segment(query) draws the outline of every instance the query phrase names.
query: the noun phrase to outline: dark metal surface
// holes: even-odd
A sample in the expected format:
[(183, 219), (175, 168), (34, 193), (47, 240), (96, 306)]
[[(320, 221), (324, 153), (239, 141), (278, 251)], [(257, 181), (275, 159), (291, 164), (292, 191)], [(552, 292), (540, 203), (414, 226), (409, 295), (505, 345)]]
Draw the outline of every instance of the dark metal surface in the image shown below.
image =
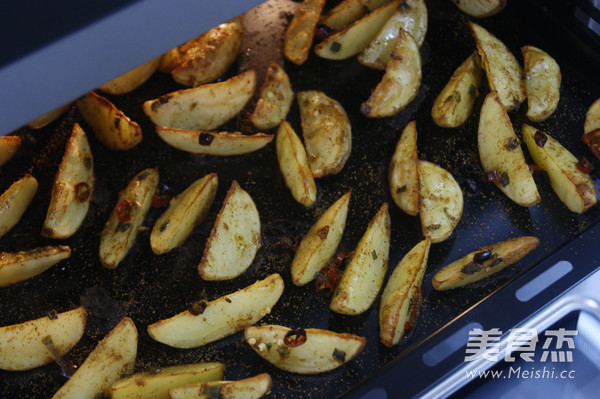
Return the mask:
[[(447, 131), (434, 125), (429, 114), (433, 101), (456, 67), (475, 49), (465, 17), (448, 1), (428, 1), (429, 29), (422, 49), (423, 79), (419, 97), (401, 114), (385, 120), (369, 120), (361, 115), (358, 108), (381, 78), (381, 72), (366, 69), (353, 59), (339, 62), (323, 60), (312, 54), (303, 67), (284, 62), (295, 91), (319, 89), (342, 103), (352, 121), (353, 151), (341, 174), (319, 179), (317, 205), (307, 210), (293, 200), (280, 175), (273, 144), (253, 154), (228, 158), (192, 155), (167, 146), (157, 136), (141, 108), (142, 102), (180, 88), (169, 76), (158, 73), (136, 91), (122, 97), (108, 97), (143, 128), (144, 139), (135, 149), (119, 153), (104, 148), (74, 109), (41, 131), (20, 130), (24, 142), (16, 157), (1, 169), (0, 191), (28, 171), (40, 181), (39, 192), (21, 222), (0, 241), (0, 250), (12, 250), (49, 244), (68, 244), (73, 250), (72, 257), (31, 280), (0, 290), (1, 325), (8, 325), (43, 316), (50, 310), (62, 312), (83, 303), (91, 313), (83, 339), (65, 358), (78, 364), (123, 315), (132, 317), (140, 334), (136, 371), (163, 366), (202, 361), (224, 361), (226, 379), (239, 379), (267, 371), (273, 378), (272, 397), (324, 398), (337, 396), (396, 359), (480, 301), (502, 288), (506, 283), (545, 258), (600, 220), (600, 208), (596, 206), (583, 215), (574, 215), (563, 206), (541, 174), (536, 177), (542, 201), (532, 208), (519, 207), (492, 186), (478, 181), (482, 173), (478, 158), (476, 138), (479, 107), (488, 89), (484, 85), (474, 113), (463, 127)], [(394, 206), (388, 191), (387, 170), (395, 144), (406, 122), (417, 120), (419, 156), (452, 171), (463, 189), (465, 200), (463, 216), (453, 235), (447, 241), (432, 246), (423, 286), (424, 301), (416, 329), (393, 349), (378, 343), (378, 301), (366, 314), (349, 317), (329, 312), (327, 299), (315, 294), (312, 283), (302, 288), (292, 285), (289, 269), (296, 245), (322, 211), (348, 190), (353, 190), (347, 224), (340, 250), (352, 250), (383, 201), (391, 203), (392, 235), (388, 275), (405, 253), (421, 239), (419, 218), (407, 216)], [(145, 326), (182, 311), (205, 290), (209, 299), (230, 293), (276, 271), (283, 276), (286, 286), (282, 299), (260, 323), (273, 323), (296, 327), (316, 327), (366, 336), (368, 345), (356, 359), (335, 371), (313, 376), (298, 376), (273, 368), (254, 353), (238, 334), (201, 348), (185, 350), (174, 349), (151, 340)], [(209, 216), (182, 247), (162, 256), (153, 255), (149, 246), (149, 231), (141, 231), (131, 252), (115, 270), (103, 269), (98, 259), (99, 236), (119, 192), (135, 174), (147, 167), (158, 167), (162, 182), (180, 192), (198, 178), (215, 171), (219, 177), (219, 188)], [(562, 67), (563, 79), (559, 108), (547, 122), (535, 124), (562, 142), (574, 155), (593, 157), (580, 140), (586, 109), (600, 94), (599, 82), (582, 74), (568, 53), (557, 52), (536, 24), (526, 24), (521, 9), (511, 3), (500, 15), (477, 22), (502, 39), (520, 61), (520, 47), (531, 43), (551, 53)], [(203, 247), (228, 188), (234, 179), (254, 198), (262, 221), (263, 245), (249, 271), (232, 281), (206, 283), (196, 274)], [(69, 240), (51, 241), (39, 235), (49, 201), (51, 184), (73, 122), (80, 122), (88, 134), (95, 160), (97, 189), (91, 209), (81, 229)], [(542, 241), (539, 247), (522, 261), (489, 280), (464, 289), (436, 293), (431, 286), (431, 276), (445, 264), (481, 246), (520, 235), (535, 235)], [(241, 57), (230, 74), (255, 65), (261, 78), (268, 60), (281, 61), (281, 35), (297, 3), (283, 0), (264, 3), (245, 17), (247, 35)], [(49, 397), (65, 382), (57, 365), (52, 364), (27, 372), (0, 372), (0, 397)], [(525, 122), (525, 106), (510, 115), (516, 130)], [(163, 210), (151, 209), (144, 224), (150, 228)], [(236, 127), (250, 132), (243, 115), (223, 129)], [(298, 111), (295, 103), (288, 119), (300, 133)], [(600, 183), (597, 168), (592, 173), (597, 189)], [(399, 385), (410, 384), (398, 376)]]

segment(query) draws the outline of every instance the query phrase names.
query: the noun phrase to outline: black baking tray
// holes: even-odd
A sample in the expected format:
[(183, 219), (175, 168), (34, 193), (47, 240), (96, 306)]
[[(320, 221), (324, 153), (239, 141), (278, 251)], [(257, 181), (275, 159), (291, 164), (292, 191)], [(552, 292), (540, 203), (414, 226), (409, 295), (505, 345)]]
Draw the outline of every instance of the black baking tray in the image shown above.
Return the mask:
[[(364, 118), (358, 110), (383, 74), (360, 65), (355, 59), (328, 62), (312, 54), (303, 66), (295, 66), (281, 57), (282, 34), (298, 3), (288, 0), (270, 0), (245, 14), (246, 34), (241, 56), (225, 77), (254, 66), (261, 81), (268, 61), (280, 62), (289, 74), (295, 91), (320, 89), (343, 105), (352, 123), (353, 145), (350, 158), (340, 174), (319, 179), (317, 203), (308, 210), (293, 200), (280, 174), (273, 143), (256, 153), (226, 158), (187, 154), (161, 142), (140, 106), (145, 101), (180, 88), (169, 76), (157, 72), (147, 83), (125, 96), (106, 96), (142, 127), (144, 138), (136, 148), (124, 152), (110, 151), (99, 143), (73, 107), (58, 120), (38, 132), (25, 128), (16, 132), (24, 141), (15, 158), (1, 168), (0, 189), (5, 190), (14, 180), (29, 172), (39, 180), (39, 192), (19, 224), (0, 240), (0, 250), (10, 251), (52, 244), (68, 244), (73, 250), (72, 256), (34, 279), (0, 290), (1, 325), (8, 325), (43, 316), (52, 310), (62, 312), (84, 304), (89, 312), (88, 326), (80, 342), (65, 358), (79, 365), (98, 342), (125, 314), (133, 319), (140, 333), (136, 371), (199, 361), (220, 361), (226, 364), (225, 378), (235, 380), (267, 371), (273, 378), (272, 398), (329, 398), (357, 388), (355, 384), (384, 371), (416, 350), (466, 312), (493, 301), (508, 284), (535, 269), (559, 248), (570, 245), (600, 222), (600, 210), (597, 205), (581, 216), (568, 211), (556, 197), (543, 175), (535, 175), (542, 201), (531, 209), (515, 205), (494, 186), (483, 182), (476, 141), (479, 108), (488, 89), (484, 83), (474, 113), (460, 129), (441, 129), (430, 118), (431, 104), (456, 67), (476, 49), (467, 24), (470, 19), (447, 1), (427, 1), (430, 25), (422, 48), (423, 78), (417, 99), (395, 117), (377, 120)], [(370, 310), (360, 316), (344, 316), (328, 311), (329, 299), (315, 293), (313, 284), (298, 288), (292, 284), (289, 269), (298, 242), (322, 212), (346, 191), (352, 190), (348, 221), (339, 250), (352, 251), (381, 204), (389, 202), (392, 226), (388, 276), (405, 253), (422, 239), (419, 218), (408, 216), (394, 206), (388, 190), (387, 171), (394, 147), (407, 121), (417, 121), (419, 156), (451, 171), (464, 191), (464, 214), (450, 239), (432, 246), (423, 286), (423, 302), (417, 327), (392, 349), (378, 343), (378, 300)], [(295, 327), (314, 327), (366, 336), (367, 346), (357, 358), (332, 372), (304, 377), (281, 371), (266, 363), (245, 344), (241, 333), (197, 349), (174, 349), (153, 341), (146, 332), (147, 325), (182, 311), (204, 293), (210, 299), (230, 293), (276, 271), (285, 279), (285, 292), (275, 308), (259, 323), (272, 323)], [(103, 269), (98, 259), (99, 236), (120, 191), (139, 170), (157, 166), (162, 182), (179, 193), (196, 179), (214, 171), (219, 176), (219, 190), (207, 219), (180, 248), (162, 256), (153, 255), (149, 245), (149, 231), (141, 231), (130, 253), (115, 270)], [(581, 141), (586, 110), (600, 94), (598, 75), (585, 72), (591, 68), (552, 39), (545, 25), (556, 26), (551, 17), (533, 12), (529, 2), (509, 2), (508, 7), (496, 16), (476, 21), (500, 38), (521, 61), (520, 46), (535, 45), (554, 55), (562, 69), (561, 101), (555, 113), (544, 123), (534, 124), (562, 142), (575, 156), (587, 156), (597, 167), (591, 174), (597, 189), (600, 185), (597, 161)], [(228, 282), (204, 282), (195, 269), (225, 194), (234, 179), (253, 197), (261, 217), (263, 245), (248, 272)], [(80, 230), (71, 239), (52, 241), (39, 235), (49, 201), (52, 181), (74, 121), (80, 123), (87, 132), (94, 157), (97, 187), (89, 213)], [(488, 280), (451, 292), (434, 292), (430, 280), (439, 268), (478, 247), (520, 235), (539, 236), (540, 246), (520, 262)], [(55, 363), (27, 372), (0, 371), (0, 397), (49, 397), (66, 381)], [(220, 130), (237, 129), (251, 133), (245, 112)], [(525, 106), (509, 115), (516, 129), (525, 121)], [(301, 131), (296, 103), (287, 117), (297, 132)], [(151, 228), (163, 209), (152, 209), (143, 224)], [(403, 380), (403, 374), (397, 376), (399, 396), (405, 384), (417, 384), (415, 375)], [(592, 271), (598, 267), (598, 257), (582, 267)]]

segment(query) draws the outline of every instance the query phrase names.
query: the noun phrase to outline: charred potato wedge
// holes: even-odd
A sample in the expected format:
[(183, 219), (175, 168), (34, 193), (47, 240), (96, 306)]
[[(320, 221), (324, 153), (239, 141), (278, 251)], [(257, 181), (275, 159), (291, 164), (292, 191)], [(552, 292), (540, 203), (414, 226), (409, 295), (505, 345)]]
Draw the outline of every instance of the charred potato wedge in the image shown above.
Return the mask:
[(259, 91), (259, 98), (253, 112), (250, 116), (251, 123), (259, 130), (267, 130), (277, 127), (286, 117), (291, 107), (295, 95), (288, 76), (284, 69), (276, 63), (272, 62), (268, 66), (264, 82)]
[(219, 156), (233, 156), (245, 154), (260, 150), (273, 140), (274, 135), (259, 133), (251, 135), (245, 135), (240, 132), (213, 132), (156, 126), (156, 131), (159, 137), (168, 144), (180, 150), (192, 153)]
[(109, 269), (115, 269), (126, 255), (133, 244), (150, 206), (159, 181), (158, 169), (145, 169), (133, 178), (126, 187), (119, 193), (118, 201), (109, 218), (101, 234), (99, 256), (103, 266)]
[(216, 194), (218, 183), (218, 179), (217, 174), (212, 173), (202, 178), (197, 180), (175, 198), (169, 205), (168, 209), (159, 217), (155, 223), (151, 233), (150, 240), (151, 248), (155, 254), (163, 254), (183, 244), (191, 233), (195, 226), (201, 223), (207, 216)]
[(388, 171), (388, 177), (391, 195), (396, 205), (402, 210), (408, 214), (414, 216), (419, 213), (419, 184), (416, 121), (411, 121), (404, 129), (402, 134), (396, 145)]
[(29, 122), (27, 126), (33, 129), (40, 129), (57, 119), (71, 107), (72, 102), (63, 105)]
[(300, 112), (302, 131), (310, 168), (315, 178), (319, 178), (331, 174), (337, 174), (342, 170), (350, 154), (352, 145), (352, 135), (350, 121), (341, 104), (320, 91), (314, 90), (298, 92), (298, 101)]
[(14, 227), (20, 220), (37, 192), (38, 186), (37, 180), (32, 176), (28, 174), (12, 184), (0, 197), (0, 237), (4, 235)]
[(461, 126), (471, 114), (476, 100), (479, 94), (482, 76), (482, 70), (479, 64), (477, 53), (474, 53), (457, 68), (446, 85), (442, 90), (435, 100), (432, 108), (431, 115), (434, 122), (440, 127), (451, 128)]
[(542, 50), (533, 46), (525, 46), (521, 48), (524, 64), (525, 88), (528, 106), (527, 115), (528, 119), (535, 122), (540, 122), (546, 120), (556, 109), (558, 105), (560, 96), (561, 77), (561, 73), (559, 65), (549, 54)]
[(326, 0), (303, 0), (295, 12), (285, 32), (284, 39), (284, 54), (285, 58), (297, 65), (301, 65), (307, 60), (312, 44), (316, 26), (319, 21)]
[(22, 251), (14, 253), (4, 252), (0, 252), (0, 287), (5, 287), (31, 278), (45, 271), (52, 266), (70, 256), (72, 250), (67, 246), (46, 246), (26, 251)]
[(380, 340), (383, 344), (390, 347), (397, 344), (403, 336), (406, 329), (415, 323), (421, 298), (421, 287), (427, 264), (431, 242), (428, 237), (411, 249), (402, 259), (395, 268), (382, 294), (379, 312)]
[(61, 356), (67, 353), (78, 343), (84, 332), (87, 318), (87, 314), (83, 306), (78, 308), (51, 316), (46, 316), (19, 324), (7, 326), (0, 328), (0, 369), (15, 371), (29, 370), (53, 362), (54, 358), (48, 347), (51, 343), (54, 353)]
[(160, 61), (160, 56), (147, 62), (102, 85), (98, 88), (103, 92), (114, 95), (120, 95), (128, 93), (136, 89), (144, 83), (153, 75), (157, 68)]
[(259, 214), (255, 204), (249, 194), (240, 187), (234, 179), (227, 194), (209, 237), (206, 242), (203, 256), (198, 266), (199, 275), (205, 280), (225, 280), (234, 278), (243, 273), (251, 264), (261, 244), (261, 227)]
[(385, 72), (381, 80), (371, 94), (368, 100), (361, 104), (360, 110), (366, 117), (373, 118), (380, 118), (394, 115), (404, 108), (415, 98), (418, 93), (422, 75), (421, 66), (421, 59), (418, 46), (410, 34), (400, 27), (399, 33), (392, 52), (391, 57), (385, 67)]
[(170, 389), (168, 393), (171, 399), (203, 398), (208, 399), (217, 397), (221, 398), (240, 399), (255, 399), (260, 398), (269, 393), (272, 385), (271, 377), (266, 372), (252, 377), (235, 381), (216, 381), (189, 385)]
[(153, 123), (160, 126), (183, 129), (198, 130), (214, 130), (230, 120), (241, 111), (254, 94), (256, 83), (256, 71), (249, 70), (222, 82), (206, 84), (194, 88), (176, 91), (162, 96), (156, 99), (144, 102), (143, 110)]
[(13, 158), (21, 144), (21, 138), (17, 136), (2, 136), (0, 139), (0, 166), (6, 164), (9, 160)]
[(356, 357), (362, 350), (366, 342), (365, 338), (346, 333), (336, 333), (331, 331), (311, 328), (305, 329), (292, 329), (277, 325), (265, 325), (260, 327), (250, 326), (245, 329), (245, 340), (261, 357), (276, 367), (289, 372), (301, 374), (317, 374), (335, 369)]
[(460, 287), (479, 281), (496, 273), (508, 266), (520, 260), (539, 245), (539, 241), (536, 237), (526, 236), (515, 238), (480, 248), (476, 251), (472, 252), (442, 268), (433, 278), (432, 283), (435, 290), (443, 291)]
[(550, 184), (557, 195), (570, 211), (582, 214), (597, 203), (595, 186), (590, 176), (577, 168), (579, 160), (554, 138), (529, 125), (523, 125), (521, 132), (524, 141), (533, 160), (538, 167), (546, 172), (550, 180)]
[(234, 293), (219, 298), (209, 302), (204, 301), (192, 305), (193, 310), (187, 310), (168, 319), (162, 320), (148, 326), (148, 333), (154, 340), (176, 348), (195, 348), (218, 340), (234, 334), (255, 323), (271, 312), (272, 307), (276, 304), (283, 292), (284, 286), (283, 280), (279, 274), (273, 274), (268, 277)]
[(131, 319), (126, 317), (119, 322), (99, 343), (73, 375), (54, 395), (53, 399), (71, 398), (76, 399), (92, 399), (103, 395), (122, 375), (132, 373), (137, 353), (138, 333), (134, 323)]
[(325, 25), (337, 32), (341, 30), (349, 24), (363, 17), (367, 14), (391, 0), (343, 0), (324, 15), (321, 20), (321, 24)]
[(357, 315), (363, 313), (371, 306), (380, 290), (386, 273), (389, 253), (391, 226), (391, 221), (388, 211), (388, 204), (384, 203), (378, 212), (373, 218), (359, 242), (351, 259), (345, 269), (331, 300), (330, 309), (337, 313), (349, 315)]
[(504, 9), (507, 3), (507, 0), (452, 0), (453, 3), (464, 13), (470, 16), (478, 18), (482, 18), (491, 16), (496, 14)]
[(523, 74), (523, 70), (514, 56), (503, 42), (482, 27), (474, 23), (469, 22), (472, 34), (475, 39), (478, 54), (480, 58), (481, 65), (486, 74), (489, 86), (491, 91), (497, 91), (502, 104), (508, 112), (518, 108), (522, 102), (526, 99), (525, 85), (522, 78)]
[(461, 188), (454, 178), (448, 171), (437, 165), (427, 161), (419, 160), (418, 168), (420, 187), (420, 205), (419, 212), (423, 236), (431, 238), (431, 243), (438, 243), (444, 241), (451, 235), (461, 218), (463, 209), (463, 197)]
[(327, 209), (315, 223), (301, 241), (296, 251), (294, 259), (291, 266), (291, 272), (293, 283), (299, 286), (305, 285), (314, 279), (315, 274), (333, 257), (338, 246), (341, 241), (345, 227), (349, 206), (351, 192), (349, 191), (342, 196)]
[(63, 239), (72, 236), (80, 227), (87, 214), (94, 187), (94, 173), (93, 156), (85, 132), (76, 122), (73, 127), (71, 136), (67, 142), (65, 151), (53, 184), (50, 203), (42, 229), (41, 234), (46, 237), (58, 239)]
[(528, 207), (538, 204), (540, 197), (536, 185), (522, 151), (520, 143), (514, 131), (508, 115), (497, 93), (493, 91), (487, 95), (481, 108), (478, 132), (478, 147), (479, 155), (484, 171), (489, 174), (493, 174), (499, 178), (493, 183), (513, 201), (519, 205)]

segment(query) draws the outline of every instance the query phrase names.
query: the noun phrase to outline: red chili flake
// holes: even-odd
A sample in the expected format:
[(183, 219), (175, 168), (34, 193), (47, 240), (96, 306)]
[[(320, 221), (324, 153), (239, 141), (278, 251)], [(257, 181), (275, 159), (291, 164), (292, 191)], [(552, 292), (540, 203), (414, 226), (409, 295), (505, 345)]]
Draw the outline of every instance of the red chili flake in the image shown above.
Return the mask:
[(541, 172), (541, 170), (537, 165), (533, 164), (528, 164), (528, 167), (531, 174), (532, 172), (532, 174)]
[(582, 140), (590, 149), (594, 155), (598, 158), (600, 158), (600, 128), (586, 133), (582, 136)]
[(82, 203), (86, 202), (89, 198), (91, 194), (91, 190), (89, 185), (85, 182), (80, 182), (75, 185), (75, 198), (77, 202)]
[(307, 339), (305, 330), (301, 328), (297, 328), (289, 331), (284, 337), (284, 342), (286, 346), (292, 348), (300, 346), (305, 343)]
[(586, 157), (582, 157), (576, 164), (577, 169), (581, 172), (585, 174), (586, 174), (590, 173), (593, 169), (593, 165)]
[(192, 315), (197, 316), (203, 313), (206, 309), (207, 305), (206, 301), (202, 300), (193, 303), (189, 306), (188, 310)]
[(152, 199), (152, 207), (163, 207), (168, 205), (171, 199), (174, 195), (174, 190), (168, 186), (163, 184), (158, 189), (156, 193)]
[(114, 211), (120, 223), (125, 223), (131, 220), (131, 212), (134, 205), (132, 200), (128, 199), (122, 199), (116, 206)]
[(500, 177), (500, 175), (497, 170), (493, 170), (491, 171), (486, 173), (485, 177), (483, 178), (488, 182), (495, 182), (499, 181)]
[(322, 41), (326, 39), (336, 32), (330, 27), (326, 25), (322, 24), (318, 24), (316, 27), (314, 35), (315, 35), (315, 37), (318, 41)]
[(212, 141), (213, 141), (214, 137), (212, 134), (208, 133), (201, 133), (198, 138), (198, 140), (199, 144), (203, 146), (207, 146), (211, 145)]
[(333, 292), (339, 281), (341, 276), (340, 270), (333, 265), (326, 265), (318, 272), (316, 277), (315, 286), (317, 292), (323, 292), (326, 296), (330, 296)]
[(338, 254), (335, 260), (335, 264), (339, 266), (341, 265), (346, 256), (346, 253), (342, 251), (343, 252), (338, 253)]
[(323, 239), (323, 240), (327, 238), (329, 230), (329, 226), (325, 226), (321, 228), (317, 231), (319, 238)]
[(548, 137), (543, 132), (539, 131), (537, 131), (534, 135), (534, 140), (537, 145), (542, 148), (544, 147), (547, 141)]
[(422, 292), (420, 287), (416, 287), (415, 291), (412, 297), (409, 311), (409, 315), (406, 321), (404, 327), (407, 332), (416, 328), (419, 311), (420, 307), (422, 303)]

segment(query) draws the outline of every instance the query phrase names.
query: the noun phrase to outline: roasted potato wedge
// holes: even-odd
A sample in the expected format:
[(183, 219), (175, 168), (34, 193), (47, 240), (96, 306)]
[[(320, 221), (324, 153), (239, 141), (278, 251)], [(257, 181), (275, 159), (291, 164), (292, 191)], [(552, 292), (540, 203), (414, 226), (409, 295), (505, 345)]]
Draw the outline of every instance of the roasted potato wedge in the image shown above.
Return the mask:
[(368, 13), (383, 5), (391, 0), (343, 0), (324, 15), (321, 20), (321, 24), (325, 25), (335, 31), (340, 31), (349, 24), (363, 17)]
[(340, 31), (330, 36), (315, 46), (315, 51), (317, 55), (323, 58), (333, 60), (341, 60), (350, 58), (360, 53), (376, 36), (383, 26), (392, 15), (400, 4), (400, 0), (394, 0), (377, 8), (360, 19), (347, 26)]
[(528, 108), (526, 116), (530, 121), (539, 122), (546, 120), (556, 109), (559, 104), (561, 80), (562, 80), (560, 68), (557, 62), (546, 52), (534, 46), (524, 46), (521, 48), (524, 64), (525, 88), (527, 98)]
[(67, 142), (66, 149), (54, 180), (49, 207), (46, 216), (41, 232), (42, 236), (58, 239), (63, 239), (72, 236), (80, 227), (87, 214), (94, 187), (94, 173), (93, 156), (85, 132), (76, 122), (73, 127), (71, 136)]
[(306, 90), (298, 93), (297, 97), (299, 106), (304, 143), (308, 157), (308, 162), (314, 177), (319, 178), (331, 174), (337, 174), (342, 170), (351, 152), (352, 142), (351, 124), (347, 115), (341, 104), (320, 91), (314, 90)]
[(33, 129), (40, 129), (45, 126), (57, 119), (71, 107), (72, 103), (73, 102), (69, 102), (31, 121), (26, 125)]
[(145, 169), (134, 177), (119, 194), (118, 201), (109, 218), (101, 234), (100, 240), (99, 257), (103, 266), (109, 269), (115, 269), (126, 255), (133, 244), (150, 206), (159, 181), (158, 169)]
[(245, 271), (251, 264), (261, 244), (261, 227), (259, 214), (255, 204), (249, 194), (240, 187), (235, 179), (231, 185), (216, 220), (210, 235), (206, 241), (203, 256), (198, 266), (199, 275), (205, 280), (226, 280), (236, 277)]
[(396, 145), (388, 171), (388, 177), (391, 195), (396, 205), (402, 210), (408, 214), (414, 216), (418, 214), (419, 210), (419, 184), (416, 121), (411, 121), (404, 129), (402, 134)]
[(320, 217), (302, 239), (296, 251), (294, 259), (291, 266), (291, 272), (293, 283), (299, 286), (305, 285), (314, 279), (315, 274), (333, 257), (338, 246), (341, 241), (345, 227), (350, 202), (351, 192), (348, 191), (329, 207)]
[(274, 135), (262, 133), (258, 133), (251, 135), (245, 135), (240, 132), (213, 132), (156, 126), (156, 131), (159, 137), (168, 144), (180, 150), (193, 153), (220, 156), (235, 156), (250, 153), (259, 150), (268, 144), (273, 140)]
[(408, 32), (414, 39), (419, 48), (424, 41), (428, 23), (428, 17), (427, 8), (424, 0), (406, 0), (400, 4), (395, 12), (382, 28), (374, 39), (369, 44), (358, 56), (358, 61), (362, 64), (372, 68), (384, 70), (387, 63), (390, 59), (399, 33), (399, 29), (401, 28)]
[(591, 105), (587, 112), (584, 127), (584, 135), (582, 136), (582, 140), (590, 149), (595, 156), (600, 160), (600, 98)]
[(385, 67), (385, 72), (381, 80), (371, 94), (368, 100), (361, 104), (360, 110), (367, 117), (372, 118), (376, 118), (386, 117), (394, 115), (407, 106), (417, 96), (420, 85), (422, 73), (421, 68), (421, 60), (418, 46), (410, 34), (403, 29), (401, 27), (390, 59)]
[(21, 144), (21, 138), (17, 136), (2, 136), (0, 139), (0, 166), (6, 164), (9, 160), (13, 158)]
[(390, 242), (391, 226), (391, 221), (388, 211), (388, 204), (384, 203), (378, 212), (373, 218), (359, 242), (348, 264), (332, 297), (330, 309), (335, 312), (348, 315), (356, 315), (365, 312), (373, 303), (382, 285), (387, 269)]
[(528, 236), (518, 237), (480, 248), (476, 251), (472, 252), (442, 268), (433, 278), (432, 283), (435, 290), (442, 291), (461, 287), (486, 278), (512, 264), (517, 262), (539, 245), (539, 241), (536, 237)]
[(176, 67), (170, 71), (175, 81), (184, 85), (193, 87), (214, 81), (223, 75), (238, 57), (241, 49), (243, 33), (242, 18), (238, 16), (229, 21), (216, 26), (202, 35), (190, 45), (182, 55)]
[(221, 380), (225, 368), (224, 364), (215, 362), (207, 362), (205, 363), (197, 363), (159, 368), (155, 371), (137, 373), (116, 382), (110, 388), (110, 399), (169, 399), (168, 393), (169, 389), (192, 384)]
[(45, 343), (50, 339), (56, 353), (61, 356), (68, 352), (78, 343), (84, 332), (87, 318), (87, 314), (83, 306), (78, 308), (52, 316), (46, 316), (19, 324), (7, 326), (0, 328), (0, 369), (17, 371), (33, 369), (52, 362), (54, 358)]
[(264, 81), (259, 91), (259, 98), (253, 112), (250, 116), (251, 123), (259, 130), (267, 130), (277, 127), (286, 117), (291, 107), (295, 95), (288, 76), (284, 69), (275, 62), (271, 62), (268, 67)]
[(252, 69), (222, 82), (206, 84), (194, 88), (176, 91), (162, 96), (156, 99), (144, 102), (143, 110), (153, 123), (159, 126), (195, 130), (212, 130), (219, 127), (231, 119), (241, 111), (254, 94), (256, 83), (256, 72)]
[(174, 399), (200, 398), (205, 399), (219, 398), (238, 399), (257, 399), (269, 393), (272, 385), (271, 377), (266, 372), (252, 377), (235, 381), (218, 381), (195, 384), (169, 389), (169, 398)]
[(491, 91), (497, 91), (502, 104), (507, 111), (511, 111), (519, 107), (526, 97), (525, 85), (523, 81), (523, 71), (517, 60), (504, 43), (484, 28), (472, 22), (468, 22), (476, 44), (478, 54), (480, 58), (481, 65), (486, 74), (489, 86)]
[(403, 336), (406, 329), (416, 322), (420, 300), (422, 283), (427, 264), (431, 242), (427, 236), (426, 239), (420, 242), (409, 251), (396, 266), (382, 294), (379, 312), (380, 340), (383, 344), (390, 347), (397, 344)]
[(122, 375), (132, 373), (137, 353), (138, 333), (134, 323), (131, 319), (126, 317), (121, 320), (99, 343), (73, 375), (54, 395), (53, 399), (71, 398), (76, 399), (93, 399), (103, 395)]
[(496, 14), (504, 9), (507, 3), (507, 0), (452, 0), (453, 3), (464, 13), (470, 16), (478, 18), (482, 18), (491, 16)]
[(319, 21), (326, 0), (303, 0), (295, 12), (285, 32), (284, 39), (284, 46), (283, 50), (285, 58), (298, 65), (302, 65), (307, 60), (312, 44), (316, 26)]
[(478, 147), (479, 155), (483, 168), (486, 173), (498, 176), (495, 182), (496, 186), (517, 204), (528, 207), (535, 205), (541, 200), (534, 180), (524, 157), (520, 143), (514, 131), (508, 115), (497, 93), (493, 91), (487, 95), (481, 108), (478, 132)]
[(170, 202), (168, 209), (156, 220), (150, 238), (151, 247), (154, 253), (161, 255), (181, 245), (188, 238), (195, 226), (201, 223), (207, 216), (216, 194), (218, 183), (218, 178), (216, 173), (212, 173), (197, 180)]
[(31, 278), (45, 271), (52, 266), (70, 256), (72, 250), (67, 246), (46, 246), (26, 251), (22, 251), (13, 253), (5, 252), (0, 252), (0, 287), (5, 287)]
[(114, 95), (120, 95), (128, 93), (136, 89), (144, 83), (153, 75), (157, 68), (160, 61), (160, 57), (155, 58), (142, 64), (118, 77), (100, 86), (98, 89), (106, 93)]
[(142, 141), (142, 132), (140, 126), (129, 118), (109, 101), (105, 98), (93, 92), (90, 92), (84, 96), (79, 98), (76, 102), (77, 107), (86, 122), (92, 129), (99, 141), (112, 150), (127, 150), (133, 148)]
[(277, 325), (265, 325), (260, 327), (250, 326), (245, 329), (245, 340), (261, 357), (278, 368), (289, 372), (301, 374), (316, 374), (332, 370), (353, 359), (362, 351), (366, 342), (365, 338), (346, 333), (337, 333), (327, 330), (310, 328), (306, 329), (292, 329)]
[(461, 188), (452, 175), (447, 171), (441, 167), (433, 163), (419, 159), (418, 167), (420, 187), (420, 202), (419, 213), (421, 221), (422, 231), (425, 237), (429, 236), (432, 243), (438, 243), (443, 241), (449, 237), (457, 225), (462, 215), (463, 207), (463, 197)]
[(192, 348), (204, 345), (234, 334), (255, 323), (263, 317), (271, 312), (272, 307), (276, 304), (283, 292), (284, 286), (283, 280), (279, 274), (272, 274), (266, 278), (238, 291), (209, 302), (202, 301), (191, 306), (195, 310), (187, 310), (168, 319), (161, 320), (147, 327), (148, 333), (154, 340), (173, 347), (182, 348)]
[(37, 192), (38, 186), (37, 180), (32, 176), (28, 174), (23, 177), (11, 185), (0, 197), (0, 237), (4, 235), (14, 227), (20, 220)]
[(316, 185), (308, 161), (305, 148), (291, 126), (287, 121), (283, 121), (278, 129), (276, 143), (276, 150), (279, 166), (286, 185), (290, 190), (295, 200), (306, 207), (313, 205), (316, 199)]
[(449, 81), (436, 98), (432, 107), (431, 115), (434, 122), (440, 127), (451, 128), (457, 127), (463, 124), (471, 114), (476, 100), (479, 94), (479, 89), (481, 84), (482, 70), (479, 64), (477, 53), (474, 53), (457, 68), (451, 77)]
[(547, 172), (552, 187), (559, 198), (567, 207), (571, 211), (577, 213), (583, 213), (596, 204), (597, 200), (595, 186), (589, 174), (584, 173), (578, 169), (578, 159), (555, 139), (549, 135), (531, 126), (524, 124), (521, 131), (523, 139), (534, 162), (541, 169)]

